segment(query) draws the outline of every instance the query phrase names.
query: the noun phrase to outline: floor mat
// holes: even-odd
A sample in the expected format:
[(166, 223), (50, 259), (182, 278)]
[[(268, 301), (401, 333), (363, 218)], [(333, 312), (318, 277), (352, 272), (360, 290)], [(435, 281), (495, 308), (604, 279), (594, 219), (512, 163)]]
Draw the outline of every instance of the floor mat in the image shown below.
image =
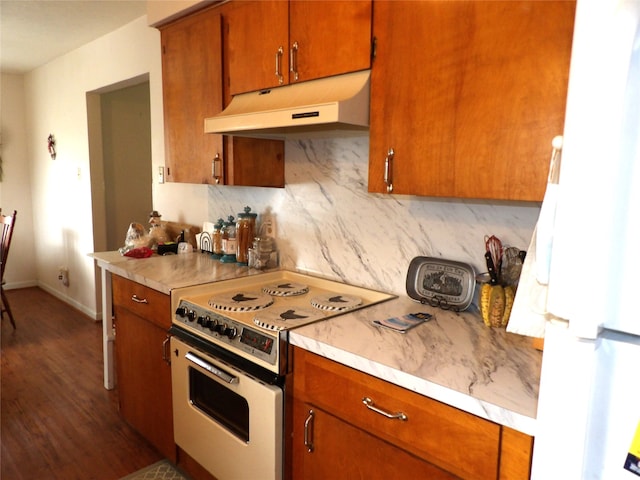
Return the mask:
[(175, 467), (172, 463), (165, 459), (151, 465), (135, 472), (119, 480), (190, 480), (190, 477), (187, 476)]

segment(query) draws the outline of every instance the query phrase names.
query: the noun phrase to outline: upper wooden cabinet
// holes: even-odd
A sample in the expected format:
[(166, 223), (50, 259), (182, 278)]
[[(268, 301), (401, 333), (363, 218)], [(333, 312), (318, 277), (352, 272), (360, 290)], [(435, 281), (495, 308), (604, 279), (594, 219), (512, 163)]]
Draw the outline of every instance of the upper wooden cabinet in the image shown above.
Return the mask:
[(226, 6), (225, 27), (228, 38), (229, 91), (231, 95), (274, 87), (290, 83), (326, 77), (371, 68), (371, 29), (372, 7), (371, 1), (349, 1), (267, 0), (263, 1), (234, 1)]
[(542, 200), (546, 184), (553, 137), (563, 132), (575, 6), (573, 1), (429, 1), (413, 2), (375, 0), (373, 32), (377, 51), (372, 65), (369, 187), (370, 192), (388, 192), (384, 167), (388, 165), (387, 178), (393, 193), (443, 197), (536, 201)]
[(222, 111), (223, 106), (222, 69), (222, 20), (220, 14), (209, 9), (181, 19), (161, 28), (163, 97), (165, 138), (166, 174), (167, 181), (193, 183), (216, 183), (213, 174), (213, 161), (216, 154), (221, 158), (223, 154), (222, 135), (204, 134), (204, 119)]
[(208, 184), (284, 187), (284, 145), (282, 141), (244, 139), (204, 133), (204, 119), (221, 112), (224, 106), (223, 69), (224, 48), (222, 30), (222, 12), (216, 8), (210, 8), (192, 14), (161, 27), (165, 145), (166, 179), (172, 182)]

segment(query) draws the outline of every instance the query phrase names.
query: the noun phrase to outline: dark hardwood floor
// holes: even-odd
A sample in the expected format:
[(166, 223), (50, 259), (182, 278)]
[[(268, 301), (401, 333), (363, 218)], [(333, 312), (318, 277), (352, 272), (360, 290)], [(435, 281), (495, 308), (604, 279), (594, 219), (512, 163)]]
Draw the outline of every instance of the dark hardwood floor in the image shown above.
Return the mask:
[(1, 405), (0, 441), (1, 445), (0, 476), (1, 480), (116, 480), (163, 458), (150, 444), (122, 420), (117, 411), (117, 392), (104, 390), (103, 383), (101, 325), (39, 288), (28, 288), (6, 291), (17, 326), (14, 332), (6, 314), (2, 321), (0, 333), (1, 341), (0, 387)]

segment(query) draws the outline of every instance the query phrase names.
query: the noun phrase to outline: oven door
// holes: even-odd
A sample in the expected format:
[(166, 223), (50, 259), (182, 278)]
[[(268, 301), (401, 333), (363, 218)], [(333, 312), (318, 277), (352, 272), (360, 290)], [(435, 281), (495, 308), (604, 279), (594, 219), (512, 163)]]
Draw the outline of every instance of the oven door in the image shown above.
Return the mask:
[(172, 363), (172, 386), (174, 421), (174, 435), (176, 444), (217, 478), (228, 480), (253, 478), (281, 480), (283, 475), (283, 391), (279, 386), (266, 384), (222, 361), (193, 347), (173, 336), (171, 340)]

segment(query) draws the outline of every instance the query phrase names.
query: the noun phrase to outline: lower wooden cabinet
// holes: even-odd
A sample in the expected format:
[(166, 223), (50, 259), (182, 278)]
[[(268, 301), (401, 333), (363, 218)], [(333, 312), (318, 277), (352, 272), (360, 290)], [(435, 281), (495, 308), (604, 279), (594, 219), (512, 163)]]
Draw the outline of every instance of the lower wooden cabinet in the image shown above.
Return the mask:
[(295, 347), (294, 355), (293, 394), (292, 479), (356, 478), (379, 479), (402, 478), (418, 478), (441, 479), (453, 478), (482, 479), (529, 479), (532, 438), (358, 371)]
[(164, 358), (168, 356), (167, 331), (171, 324), (169, 296), (119, 276), (112, 275), (116, 336), (115, 344), (116, 358), (116, 383), (118, 391), (120, 413), (125, 420), (140, 433), (168, 459), (176, 462), (176, 450), (173, 433), (171, 382), (171, 373), (170, 366)]
[[(338, 479), (365, 478), (369, 480), (403, 478), (453, 479), (457, 477), (416, 456), (409, 453), (321, 409), (315, 407), (311, 404), (294, 400), (294, 438), (298, 440), (294, 449), (294, 468), (293, 479), (322, 480), (333, 478)], [(304, 444), (305, 430), (308, 439), (307, 444), (300, 448), (300, 438)]]

